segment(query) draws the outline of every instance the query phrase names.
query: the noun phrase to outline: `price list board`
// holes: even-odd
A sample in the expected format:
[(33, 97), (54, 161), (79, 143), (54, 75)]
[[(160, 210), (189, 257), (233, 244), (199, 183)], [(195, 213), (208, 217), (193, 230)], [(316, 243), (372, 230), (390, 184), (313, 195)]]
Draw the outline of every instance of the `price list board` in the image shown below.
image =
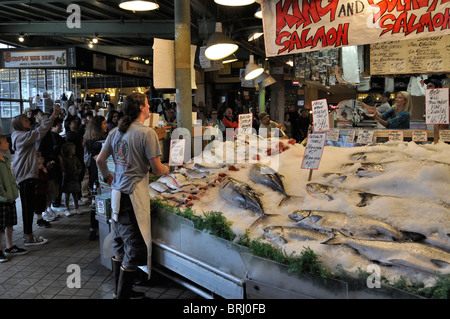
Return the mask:
[(397, 74), (436, 73), (437, 72), (450, 72), (450, 35), (441, 35), (408, 40), (393, 41), (378, 43), (370, 45), (370, 75)]

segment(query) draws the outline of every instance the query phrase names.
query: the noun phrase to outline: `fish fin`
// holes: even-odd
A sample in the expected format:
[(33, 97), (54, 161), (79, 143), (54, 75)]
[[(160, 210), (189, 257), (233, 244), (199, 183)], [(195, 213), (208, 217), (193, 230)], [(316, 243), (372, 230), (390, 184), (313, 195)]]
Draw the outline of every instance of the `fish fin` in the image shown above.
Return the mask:
[(280, 202), (278, 205), (278, 207), (282, 206), (284, 204), (288, 201), (292, 199), (298, 198), (299, 199), (304, 199), (304, 197), (295, 195), (286, 195)]
[(404, 237), (415, 242), (421, 241), (427, 238), (425, 235), (416, 232), (406, 231), (401, 231), (403, 230), (399, 231), (404, 235)]
[(447, 268), (450, 264), (442, 260), (434, 259), (429, 260), (437, 267), (440, 268)]
[(315, 223), (321, 219), (322, 217), (323, 216), (315, 215), (311, 215), (313, 216), (309, 216), (309, 217), (313, 223)]
[(323, 244), (330, 245), (339, 245), (343, 243), (345, 235), (341, 232), (335, 229), (332, 229), (332, 231), (333, 237), (330, 238), (321, 243)]

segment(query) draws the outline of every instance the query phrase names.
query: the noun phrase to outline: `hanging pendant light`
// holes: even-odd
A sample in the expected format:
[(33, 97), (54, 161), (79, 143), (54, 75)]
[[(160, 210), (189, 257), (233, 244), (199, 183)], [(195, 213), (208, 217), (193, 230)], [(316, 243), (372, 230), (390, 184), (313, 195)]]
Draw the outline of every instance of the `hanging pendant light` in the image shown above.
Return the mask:
[(223, 64), (231, 63), (237, 61), (238, 59), (235, 54), (233, 54), (229, 56), (224, 58), (222, 61)]
[(251, 4), (255, 2), (255, 0), (214, 0), (215, 2), (215, 3), (226, 6), (242, 6)]
[(260, 6), (255, 13), (254, 16), (257, 18), (261, 19), (263, 18), (262, 15), (262, 11)]
[(256, 78), (264, 72), (264, 69), (260, 66), (254, 63), (254, 56), (252, 55), (250, 55), (249, 62), (246, 67), (245, 74), (245, 80), (252, 80)]
[(238, 45), (233, 42), (229, 37), (222, 32), (222, 23), (218, 22), (216, 24), (216, 29), (214, 33), (210, 37), (207, 42), (206, 46), (205, 55), (208, 59), (213, 60), (220, 60), (232, 54), (238, 50)]
[(125, 10), (136, 11), (149, 11), (154, 10), (159, 8), (159, 7), (158, 3), (154, 0), (122, 0), (119, 5), (119, 7)]

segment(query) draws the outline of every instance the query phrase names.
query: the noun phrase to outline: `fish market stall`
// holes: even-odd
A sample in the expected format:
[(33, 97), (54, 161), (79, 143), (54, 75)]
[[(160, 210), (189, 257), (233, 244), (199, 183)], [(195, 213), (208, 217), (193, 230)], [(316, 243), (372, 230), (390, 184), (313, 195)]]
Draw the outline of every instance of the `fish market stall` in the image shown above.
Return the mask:
[[(195, 216), (202, 216), (210, 212), (218, 212), (224, 216), (236, 238), (232, 240), (225, 240), (195, 228), (192, 221), (161, 208), (152, 211), (152, 221), (155, 269), (168, 270), (188, 280), (207, 296), (209, 292), (227, 298), (407, 298), (418, 296), (390, 287), (397, 282), (423, 283), (424, 287), (434, 287), (441, 277), (450, 275), (450, 204), (448, 197), (450, 190), (450, 146), (444, 143), (419, 145), (413, 142), (391, 143), (345, 148), (326, 146), (319, 167), (308, 181), (309, 171), (300, 169), (305, 146), (288, 141), (266, 140), (255, 136), (256, 142), (239, 136), (235, 141), (213, 142), (199, 155), (167, 176), (149, 184), (149, 192), (152, 197), (182, 211), (189, 208)], [(238, 241), (244, 237), (268, 244), (290, 256), (299, 254), (306, 249), (312, 250), (318, 257), (321, 266), (337, 276), (324, 280), (316, 275), (292, 273), (286, 265), (256, 256)], [(355, 279), (362, 273), (368, 274), (367, 282)]]

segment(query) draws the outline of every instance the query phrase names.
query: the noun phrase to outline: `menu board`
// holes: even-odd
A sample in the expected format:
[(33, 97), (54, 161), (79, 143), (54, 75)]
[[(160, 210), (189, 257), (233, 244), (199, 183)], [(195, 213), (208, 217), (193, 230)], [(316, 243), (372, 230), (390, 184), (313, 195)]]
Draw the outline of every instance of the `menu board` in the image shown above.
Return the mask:
[(370, 71), (371, 75), (393, 74), (428, 73), (439, 72), (450, 72), (450, 35), (441, 35), (439, 36), (425, 37), (415, 39), (377, 43), (370, 45)]

